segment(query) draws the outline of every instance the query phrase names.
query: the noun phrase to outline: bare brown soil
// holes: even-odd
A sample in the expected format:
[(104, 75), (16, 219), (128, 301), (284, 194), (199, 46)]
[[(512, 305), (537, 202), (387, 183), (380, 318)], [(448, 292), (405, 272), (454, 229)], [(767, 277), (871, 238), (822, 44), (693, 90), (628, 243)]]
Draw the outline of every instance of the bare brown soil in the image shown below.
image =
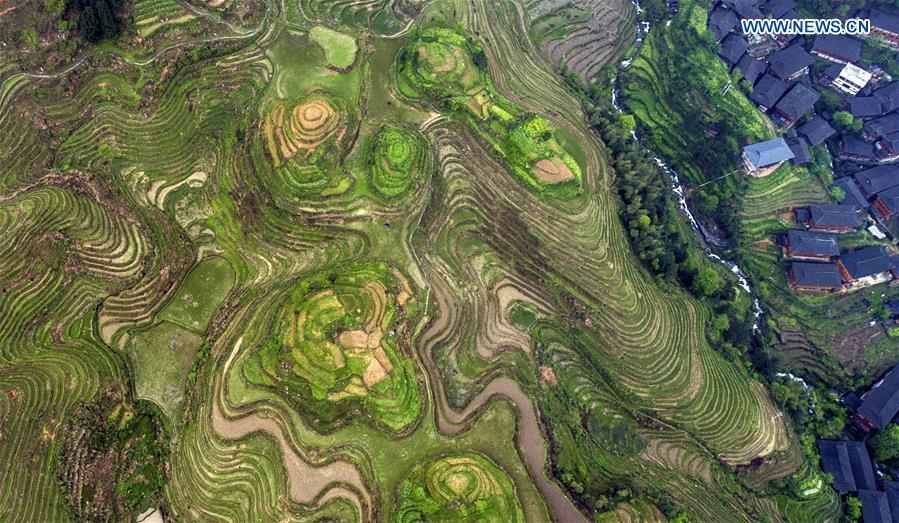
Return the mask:
[(556, 162), (546, 159), (541, 159), (533, 166), (532, 171), (542, 183), (553, 184), (564, 182), (573, 179), (574, 175), (569, 167), (560, 161)]

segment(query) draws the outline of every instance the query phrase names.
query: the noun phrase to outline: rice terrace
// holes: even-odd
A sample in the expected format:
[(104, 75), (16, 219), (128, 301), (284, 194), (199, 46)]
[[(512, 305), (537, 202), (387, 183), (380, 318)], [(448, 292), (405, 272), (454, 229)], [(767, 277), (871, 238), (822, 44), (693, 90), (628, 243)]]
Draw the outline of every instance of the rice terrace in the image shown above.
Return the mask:
[[(884, 307), (893, 287), (838, 299), (787, 295), (779, 279), (758, 275), (778, 262), (774, 239), (764, 242), (786, 207), (826, 202), (829, 192), (802, 168), (748, 181), (727, 180), (739, 208), (740, 236), (709, 243), (692, 224), (688, 206), (712, 189), (688, 188), (681, 208), (663, 161), (674, 161), (692, 184), (714, 163), (689, 149), (706, 138), (681, 135), (701, 116), (671, 101), (688, 84), (664, 80), (680, 63), (673, 41), (695, 62), (717, 59), (704, 35), (707, 11), (722, 3), (598, 0), (15, 0), (0, 3), (0, 521), (223, 521), (712, 522), (857, 521), (858, 498), (832, 489), (836, 479), (819, 463), (816, 436), (845, 439), (855, 434), (839, 395), (872, 385), (899, 356), (881, 336), (871, 364), (851, 377), (812, 380), (835, 366), (830, 352), (807, 347), (800, 366), (778, 347), (820, 340), (820, 328), (839, 332), (842, 311), (863, 327), (869, 307)], [(768, 138), (772, 128), (735, 87), (724, 105), (749, 121), (747, 136)], [(899, 474), (887, 461), (876, 466), (886, 486)], [(728, 80), (727, 72), (714, 69), (707, 81)], [(710, 155), (728, 150), (709, 141)], [(779, 316), (800, 313), (801, 325)]]

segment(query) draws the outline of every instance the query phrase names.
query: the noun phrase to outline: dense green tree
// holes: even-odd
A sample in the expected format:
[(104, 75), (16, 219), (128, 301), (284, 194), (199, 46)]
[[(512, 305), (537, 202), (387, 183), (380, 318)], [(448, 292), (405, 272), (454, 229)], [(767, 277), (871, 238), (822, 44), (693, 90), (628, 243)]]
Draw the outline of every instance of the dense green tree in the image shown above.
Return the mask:
[(81, 11), (78, 18), (78, 26), (81, 37), (87, 41), (93, 43), (98, 42), (102, 37), (102, 29), (98, 18), (93, 7), (92, 6), (88, 6)]
[(724, 281), (716, 269), (710, 266), (703, 266), (693, 280), (692, 287), (695, 292), (702, 296), (714, 296), (724, 285)]
[(833, 200), (839, 203), (844, 200), (846, 196), (845, 191), (839, 187), (832, 187), (830, 191), (831, 196)]
[(118, 28), (112, 11), (106, 0), (98, 0), (94, 7), (100, 26), (104, 38), (109, 38), (113, 37), (117, 34)]
[(899, 425), (895, 424), (891, 424), (873, 436), (869, 441), (869, 445), (876, 461), (887, 461), (894, 460), (899, 457)]
[(861, 501), (857, 497), (853, 496), (848, 496), (846, 502), (847, 500), (847, 511), (846, 515), (848, 520), (852, 522), (856, 522), (860, 520), (861, 516)]
[(44, 10), (48, 13), (58, 17), (63, 15), (67, 4), (66, 0), (44, 0), (43, 2)]
[(856, 132), (860, 131), (864, 123), (857, 119), (850, 113), (846, 111), (838, 111), (833, 114), (832, 122), (838, 130)]

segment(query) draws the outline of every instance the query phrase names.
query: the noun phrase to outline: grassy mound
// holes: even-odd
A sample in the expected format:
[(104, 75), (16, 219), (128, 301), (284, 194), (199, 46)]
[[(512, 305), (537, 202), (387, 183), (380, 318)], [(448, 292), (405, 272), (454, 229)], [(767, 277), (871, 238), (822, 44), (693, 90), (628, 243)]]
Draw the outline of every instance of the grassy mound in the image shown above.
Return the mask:
[(398, 496), (398, 509), (395, 520), (403, 522), (420, 521), (458, 521), (507, 522), (524, 521), (523, 514), (508, 476), (484, 457), (470, 452), (441, 458), (415, 467), (406, 479), (402, 482)]
[(324, 49), (326, 58), (330, 66), (340, 69), (346, 69), (353, 65), (358, 49), (357, 43), (353, 37), (333, 30), (323, 26), (315, 26), (309, 32), (309, 38)]
[(362, 413), (375, 424), (396, 432), (405, 429), (416, 420), (421, 408), (418, 384), (412, 363), (401, 354), (398, 343), (405, 343), (407, 332), (403, 319), (416, 308), (409, 291), (384, 263), (370, 263), (335, 272), (315, 275), (299, 284), (285, 303), (273, 334), (255, 353), (244, 369), (251, 382), (285, 392), (286, 396), (314, 427), (325, 430), (335, 427)]
[(406, 193), (417, 184), (427, 160), (427, 146), (418, 134), (407, 130), (393, 127), (387, 127), (380, 130), (374, 139), (369, 175), (371, 184), (376, 191), (381, 195), (388, 198), (395, 198)]
[(315, 91), (292, 106), (280, 100), (274, 102), (262, 125), (266, 148), (280, 180), (276, 190), (297, 196), (322, 196), (344, 192), (349, 187), (348, 180), (339, 165), (347, 150), (351, 128), (355, 128), (350, 115), (341, 99), (323, 91)]

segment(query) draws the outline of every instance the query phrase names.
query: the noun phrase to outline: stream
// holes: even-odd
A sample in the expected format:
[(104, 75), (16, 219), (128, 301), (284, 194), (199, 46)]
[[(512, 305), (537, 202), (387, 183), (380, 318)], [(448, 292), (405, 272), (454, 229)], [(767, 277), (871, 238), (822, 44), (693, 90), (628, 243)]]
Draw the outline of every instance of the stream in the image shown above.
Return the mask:
[[(631, 135), (652, 157), (656, 163), (667, 175), (670, 182), (670, 187), (677, 199), (680, 212), (686, 219), (695, 233), (707, 256), (711, 259), (726, 266), (737, 278), (739, 287), (747, 293), (752, 300), (752, 308), (754, 317), (753, 334), (758, 332), (762, 315), (762, 311), (758, 297), (753, 291), (745, 272), (734, 262), (719, 255), (712, 251), (711, 245), (722, 246), (723, 242), (716, 236), (711, 233), (696, 219), (689, 206), (685, 189), (676, 171), (664, 160), (641, 141), (634, 130)], [(651, 27), (648, 21), (637, 21), (636, 36), (632, 52), (620, 62), (611, 81), (612, 87), (611, 104), (618, 112), (623, 112), (619, 102), (618, 71), (628, 68), (639, 51)], [(638, 0), (631, 0), (638, 15), (643, 11)]]

